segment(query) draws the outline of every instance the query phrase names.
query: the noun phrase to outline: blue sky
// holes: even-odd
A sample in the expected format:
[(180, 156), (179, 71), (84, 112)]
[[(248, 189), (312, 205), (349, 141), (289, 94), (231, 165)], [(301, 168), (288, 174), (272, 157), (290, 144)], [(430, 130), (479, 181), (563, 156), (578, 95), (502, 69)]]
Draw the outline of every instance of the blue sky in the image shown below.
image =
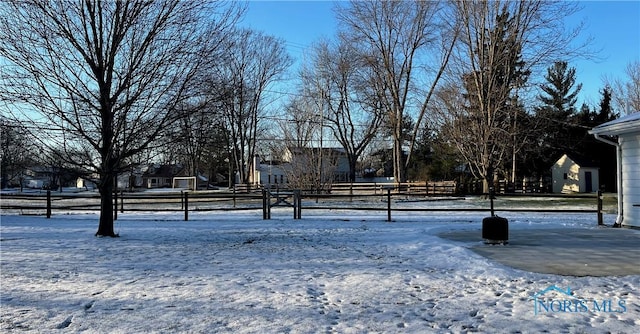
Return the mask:
[[(604, 85), (603, 78), (623, 78), (626, 65), (635, 60), (640, 60), (640, 1), (581, 1), (580, 4), (583, 8), (579, 13), (567, 19), (567, 26), (574, 26), (581, 21), (585, 21), (584, 37), (589, 36), (593, 38), (592, 49), (599, 50), (598, 60), (582, 60), (578, 59), (570, 61), (570, 66), (576, 68), (578, 82), (584, 84), (578, 103), (586, 102), (593, 107), (600, 101), (599, 91)], [(256, 29), (285, 40), (287, 49), (293, 57), (299, 60), (303, 57), (304, 50), (320, 38), (333, 36), (336, 30), (336, 23), (332, 9), (334, 4), (330, 1), (250, 1), (242, 25)]]
[(640, 61), (640, 1), (584, 1), (580, 3), (584, 8), (573, 18), (578, 20), (583, 19), (586, 23), (585, 34), (593, 36), (593, 49), (600, 50), (599, 56), (603, 59), (599, 61), (579, 60), (572, 62), (571, 66), (576, 67), (577, 81), (583, 83), (583, 99), (590, 105), (597, 104), (600, 99), (599, 91), (603, 86), (603, 77), (618, 78), (625, 78), (624, 70), (631, 61)]

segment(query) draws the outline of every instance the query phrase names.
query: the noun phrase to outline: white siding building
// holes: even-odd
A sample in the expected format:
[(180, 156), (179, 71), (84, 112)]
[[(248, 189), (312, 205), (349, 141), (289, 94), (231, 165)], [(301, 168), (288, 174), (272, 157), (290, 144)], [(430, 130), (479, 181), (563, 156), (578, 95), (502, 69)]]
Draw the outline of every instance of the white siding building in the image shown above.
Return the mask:
[[(617, 153), (618, 201), (618, 217), (616, 223), (626, 226), (640, 228), (640, 112), (636, 112), (616, 120), (605, 123), (592, 129), (590, 133), (600, 140), (616, 147)], [(615, 136), (611, 139), (607, 138), (601, 136)]]
[(321, 167), (322, 172), (327, 174), (334, 182), (347, 182), (349, 175), (349, 163), (346, 154), (342, 148), (287, 148), (282, 157), (282, 161), (275, 161), (261, 162), (259, 155), (254, 155), (253, 168), (250, 172), (249, 182), (254, 185), (285, 185), (289, 183), (288, 174), (302, 173), (313, 168)]
[(581, 160), (565, 154), (553, 165), (552, 170), (553, 193), (589, 193), (596, 192), (599, 188), (599, 168), (592, 163), (583, 159)]
[(286, 166), (279, 162), (275, 163), (271, 162), (265, 163), (261, 163), (256, 154), (256, 158), (254, 160), (254, 168), (250, 176), (251, 184), (256, 185), (264, 185), (272, 187), (279, 185), (285, 185), (288, 183), (287, 174), (285, 170)]

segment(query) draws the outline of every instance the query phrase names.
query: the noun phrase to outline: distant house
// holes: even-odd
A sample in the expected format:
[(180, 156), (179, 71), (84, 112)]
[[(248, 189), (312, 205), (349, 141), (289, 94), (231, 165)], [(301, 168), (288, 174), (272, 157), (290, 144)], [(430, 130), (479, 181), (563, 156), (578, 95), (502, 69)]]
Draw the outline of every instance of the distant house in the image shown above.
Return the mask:
[(609, 144), (615, 147), (617, 154), (618, 212), (616, 224), (624, 226), (636, 227), (640, 227), (640, 110), (621, 118), (605, 123), (593, 128), (589, 133), (593, 135), (599, 140)]
[(56, 167), (36, 166), (32, 166), (25, 169), (22, 173), (21, 177), (23, 186), (29, 188), (49, 188), (56, 189), (60, 186), (65, 187), (71, 187), (75, 186), (75, 180), (78, 173), (72, 169)]
[(300, 171), (310, 170), (319, 167), (321, 171), (326, 171), (331, 174), (333, 181), (338, 182), (347, 182), (349, 178), (349, 162), (344, 148), (314, 148), (288, 147), (285, 153), (284, 160), (288, 162), (290, 166)]
[(182, 177), (191, 176), (182, 165), (176, 164), (158, 165), (160, 164), (153, 164), (148, 166), (147, 170), (142, 173), (142, 181), (143, 187), (150, 189), (155, 188), (168, 188), (172, 187), (173, 179), (175, 177)]
[(584, 158), (564, 154), (552, 167), (552, 189), (554, 193), (591, 193), (599, 190), (599, 168), (595, 163)]
[(39, 189), (41, 188), (48, 187), (52, 184), (55, 177), (56, 173), (54, 169), (50, 167), (38, 166), (30, 166), (25, 169), (22, 176), (22, 185), (28, 188), (35, 188)]
[(333, 181), (338, 182), (347, 182), (349, 174), (349, 164), (346, 154), (342, 148), (287, 148), (281, 160), (275, 161), (263, 161), (257, 154), (254, 158), (253, 165), (254, 167), (250, 175), (250, 182), (255, 185), (264, 185), (285, 184), (289, 183), (288, 174), (304, 173), (319, 167), (322, 172), (330, 173)]
[[(97, 187), (96, 183), (88, 178), (84, 177), (78, 177), (76, 180), (76, 188), (84, 188), (88, 190), (91, 189), (96, 189)], [(98, 178), (96, 177), (95, 177), (96, 179)]]
[(255, 155), (253, 164), (254, 168), (250, 178), (253, 185), (271, 185), (284, 184), (288, 183), (286, 168), (286, 163), (279, 161), (267, 160), (269, 161), (262, 161), (258, 155)]

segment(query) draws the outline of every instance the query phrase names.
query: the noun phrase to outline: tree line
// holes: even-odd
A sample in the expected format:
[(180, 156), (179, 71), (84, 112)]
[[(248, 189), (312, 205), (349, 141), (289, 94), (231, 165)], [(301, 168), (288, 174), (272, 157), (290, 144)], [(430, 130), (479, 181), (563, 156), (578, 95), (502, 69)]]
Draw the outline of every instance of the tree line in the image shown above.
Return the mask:
[[(286, 148), (315, 148), (329, 142), (343, 149), (349, 161), (349, 179), (354, 180), (358, 170), (382, 168), (366, 161), (368, 156), (385, 155), (394, 180), (450, 178), (462, 168), (488, 186), (499, 176), (515, 181), (519, 177), (544, 175), (559, 152), (593, 153), (594, 143), (585, 131), (622, 113), (621, 103), (640, 111), (639, 62), (629, 64), (629, 78), (603, 86), (600, 105), (575, 107), (580, 86), (568, 60), (588, 53), (588, 45), (576, 45), (581, 26), (566, 30), (563, 19), (579, 10), (577, 3), (538, 1), (424, 1), (406, 2), (384, 1), (337, 3), (334, 10), (339, 25), (335, 35), (315, 42), (297, 73), (295, 87), (284, 104), (274, 107), (272, 91), (294, 63), (281, 39), (240, 26), (247, 3), (219, 1), (65, 1), (10, 0), (0, 3), (0, 41), (3, 181), (10, 177), (10, 172), (38, 157), (94, 178), (101, 197), (101, 212), (97, 236), (114, 236), (112, 207), (115, 176), (149, 162), (182, 163), (194, 174), (236, 173), (241, 182), (247, 182), (257, 154), (279, 157)], [(603, 147), (598, 159), (604, 164), (607, 152)]]

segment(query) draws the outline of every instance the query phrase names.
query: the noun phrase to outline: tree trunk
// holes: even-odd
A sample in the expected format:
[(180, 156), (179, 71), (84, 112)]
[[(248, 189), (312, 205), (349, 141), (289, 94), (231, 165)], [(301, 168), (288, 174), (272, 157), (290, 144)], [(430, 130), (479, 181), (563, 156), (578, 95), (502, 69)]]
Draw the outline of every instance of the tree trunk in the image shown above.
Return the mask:
[(353, 157), (349, 159), (349, 182), (355, 182), (356, 180), (356, 161), (355, 157)]
[(490, 192), (490, 184), (489, 177), (484, 177), (483, 180), (483, 194), (489, 194)]
[(103, 237), (119, 237), (114, 231), (113, 201), (114, 177), (109, 173), (105, 174), (98, 186), (101, 199), (101, 210), (98, 230), (95, 235)]
[(405, 172), (404, 168), (405, 166), (403, 157), (402, 140), (395, 137), (394, 142), (394, 153), (393, 157), (394, 161), (394, 175), (395, 183), (400, 183), (405, 182)]

